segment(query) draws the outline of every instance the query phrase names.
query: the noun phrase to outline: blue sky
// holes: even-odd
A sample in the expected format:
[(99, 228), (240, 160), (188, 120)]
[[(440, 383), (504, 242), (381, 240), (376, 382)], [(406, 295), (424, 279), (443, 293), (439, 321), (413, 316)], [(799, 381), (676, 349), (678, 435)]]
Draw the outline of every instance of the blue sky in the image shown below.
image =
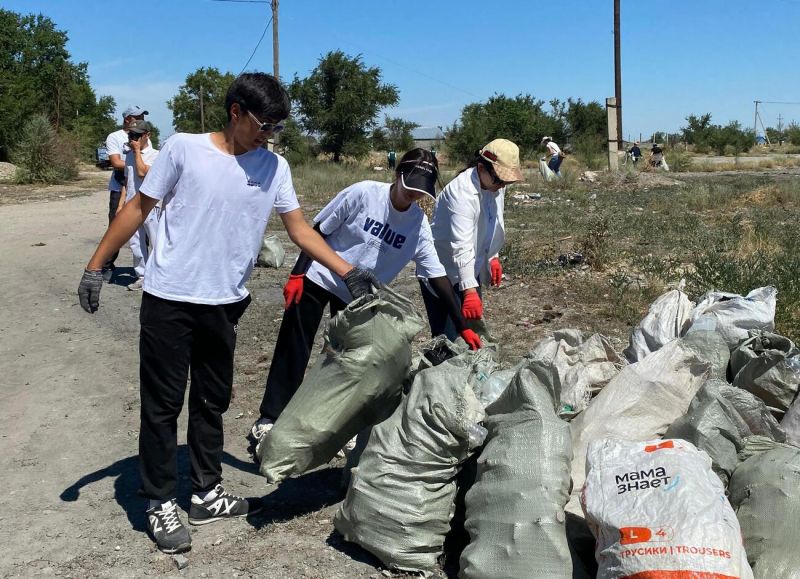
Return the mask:
[[(467, 103), (483, 101), (496, 92), (512, 96), (525, 92), (545, 101), (570, 97), (601, 101), (613, 94), (613, 0), (562, 0), (546, 3), (529, 0), (453, 1), (280, 0), (280, 69), (283, 79), (307, 75), (324, 53), (339, 49), (350, 55), (361, 54), (368, 65), (381, 67), (385, 81), (395, 84), (400, 90), (400, 104), (388, 113), (428, 126), (451, 126)], [(800, 78), (797, 61), (800, 50), (800, 0), (673, 0), (662, 2), (622, 0), (623, 129), (626, 139), (657, 130), (677, 131), (687, 115), (711, 112), (714, 123), (736, 120), (752, 127), (754, 100), (800, 102)], [(213, 66), (225, 71), (240, 73), (264, 29), (271, 11), (267, 4), (205, 0), (139, 0), (135, 3), (113, 3), (106, 0), (3, 0), (1, 7), (23, 13), (42, 12), (69, 34), (68, 47), (76, 61), (88, 62), (91, 81), (97, 93), (114, 95), (120, 112), (126, 104), (138, 104), (151, 110), (150, 118), (166, 136), (174, 131), (165, 101), (175, 94), (187, 75), (201, 66)], [(765, 124), (775, 126), (781, 113), (785, 122), (800, 120), (800, 105), (763, 104), (761, 113)], [(272, 70), (271, 30), (268, 31), (247, 70)]]

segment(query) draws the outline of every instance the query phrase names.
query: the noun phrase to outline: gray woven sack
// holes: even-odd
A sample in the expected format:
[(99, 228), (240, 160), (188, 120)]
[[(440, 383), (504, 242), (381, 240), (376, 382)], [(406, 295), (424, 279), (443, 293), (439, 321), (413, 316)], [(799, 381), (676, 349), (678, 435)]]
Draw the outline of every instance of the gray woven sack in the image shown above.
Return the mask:
[(487, 441), (478, 460), (478, 478), (466, 496), (467, 517), (465, 526), (470, 535), (470, 542), (461, 555), (459, 576), (465, 579), (515, 579), (523, 577), (573, 578), (572, 563), (566, 535), (564, 508), (569, 498), (572, 451), (569, 424), (558, 418), (559, 392), (553, 392), (549, 369), (537, 361), (528, 366), (521, 368), (499, 399), (487, 408)]
[(469, 429), (484, 418), (484, 410), (471, 388), (477, 373), (486, 371), (494, 354), (489, 348), (474, 352), (468, 351), (419, 373), (403, 402), (388, 419), (373, 427), (369, 440), (357, 467), (352, 469), (348, 492), (334, 519), (336, 529), (349, 541), (359, 544), (391, 568), (427, 573), (434, 568), (442, 549), (454, 510), (455, 480), (462, 464), (473, 451), (469, 443)]
[(352, 302), (342, 311), (331, 319), (326, 331), (323, 352), (276, 422), (273, 428), (259, 446), (260, 471), (272, 484), (290, 476), (296, 476), (330, 461), (345, 444), (363, 429), (384, 419), (392, 413), (401, 400), (403, 383), (411, 364), (411, 342), (424, 324), (410, 300), (385, 287), (376, 294), (367, 295)]
[(730, 501), (737, 514), (748, 559), (756, 579), (796, 579), (800, 574), (800, 551), (797, 547), (797, 530), (800, 526), (800, 448), (781, 444), (773, 443), (772, 448), (756, 454), (744, 462), (734, 471), (729, 487)]

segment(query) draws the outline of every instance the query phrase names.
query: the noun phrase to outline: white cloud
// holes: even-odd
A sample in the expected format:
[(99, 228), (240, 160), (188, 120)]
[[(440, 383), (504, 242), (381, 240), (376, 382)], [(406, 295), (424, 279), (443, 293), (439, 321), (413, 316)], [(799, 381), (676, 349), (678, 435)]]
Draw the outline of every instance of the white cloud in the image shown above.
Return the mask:
[(176, 95), (179, 87), (184, 81), (161, 81), (151, 82), (143, 81), (139, 83), (123, 83), (98, 85), (94, 87), (97, 96), (108, 95), (113, 97), (117, 105), (116, 120), (121, 123), (121, 113), (128, 105), (138, 105), (149, 111), (148, 120), (158, 127), (162, 140), (174, 132), (172, 125), (172, 112), (166, 107), (166, 101)]

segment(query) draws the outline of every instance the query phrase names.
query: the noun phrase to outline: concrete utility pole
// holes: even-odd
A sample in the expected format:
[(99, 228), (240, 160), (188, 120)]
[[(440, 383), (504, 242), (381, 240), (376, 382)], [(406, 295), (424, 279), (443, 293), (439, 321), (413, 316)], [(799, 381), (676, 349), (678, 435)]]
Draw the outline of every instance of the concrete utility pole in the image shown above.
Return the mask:
[(758, 105), (762, 102), (758, 100), (754, 100), (755, 105), (754, 126), (754, 137), (756, 146), (758, 144), (757, 133), (758, 111)]
[(618, 151), (623, 149), (622, 110), (622, 93), (621, 70), (621, 44), (620, 21), (620, 0), (614, 0), (614, 41), (615, 63), (615, 90), (617, 122), (616, 133), (617, 147)]
[(273, 74), (276, 79), (280, 80), (279, 69), (279, 41), (278, 14), (279, 0), (271, 0), (272, 14), (273, 49)]

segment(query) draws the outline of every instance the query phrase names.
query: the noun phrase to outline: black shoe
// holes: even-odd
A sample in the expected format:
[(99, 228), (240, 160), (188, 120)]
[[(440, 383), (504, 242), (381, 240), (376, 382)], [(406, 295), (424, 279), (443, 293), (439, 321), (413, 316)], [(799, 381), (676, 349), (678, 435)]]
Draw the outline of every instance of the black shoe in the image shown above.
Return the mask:
[(115, 266), (110, 266), (112, 267), (102, 269), (102, 274), (103, 280), (107, 283), (111, 283), (111, 281), (113, 277)]
[(194, 502), (198, 499), (192, 498), (189, 514), (189, 523), (193, 525), (202, 525), (228, 518), (244, 517), (250, 514), (255, 514), (261, 510), (261, 505), (250, 505), (248, 500), (228, 493), (218, 484), (214, 490), (216, 494), (215, 498), (200, 502)]
[(171, 554), (184, 552), (191, 549), (191, 538), (187, 529), (180, 520), (174, 499), (164, 503), (159, 507), (154, 507), (147, 510), (148, 520), (148, 529), (158, 548), (164, 553)]

